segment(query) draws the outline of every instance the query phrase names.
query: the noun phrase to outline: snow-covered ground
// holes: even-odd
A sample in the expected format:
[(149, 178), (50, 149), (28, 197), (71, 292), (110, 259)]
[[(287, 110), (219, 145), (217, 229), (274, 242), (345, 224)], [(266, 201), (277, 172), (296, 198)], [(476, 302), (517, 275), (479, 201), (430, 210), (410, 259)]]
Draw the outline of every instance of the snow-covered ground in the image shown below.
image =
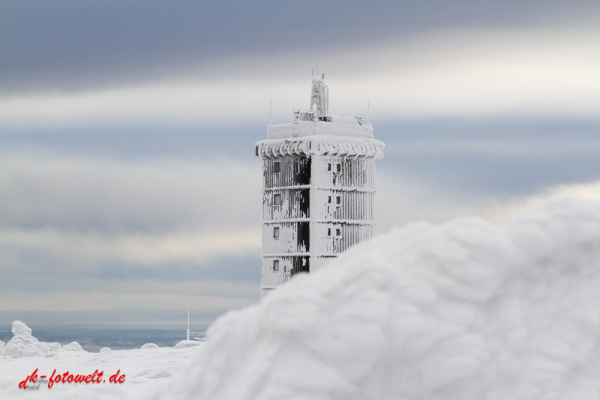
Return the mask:
[(355, 247), (320, 272), (296, 278), (255, 306), (224, 315), (208, 330), (208, 343), (192, 349), (153, 348), (99, 353), (55, 349), (50, 355), (0, 360), (0, 398), (25, 398), (16, 385), (35, 369), (92, 373), (96, 368), (110, 375), (119, 369), (127, 375), (125, 384), (72, 385), (63, 384), (46, 391), (59, 398), (115, 398), (130, 397), (165, 399), (301, 399), (544, 400), (598, 400), (600, 394), (600, 201), (560, 198), (538, 210), (525, 214), (506, 226), (498, 227), (478, 219), (462, 219), (440, 226), (417, 223)]
[[(103, 399), (148, 398), (157, 386), (164, 386), (168, 379), (174, 372), (184, 369), (202, 348), (203, 342), (183, 341), (172, 348), (162, 348), (150, 343), (145, 345), (141, 349), (125, 350), (111, 350), (107, 348), (101, 349), (99, 353), (86, 352), (75, 342), (62, 346), (57, 343), (46, 343), (38, 341), (27, 326), (22, 321), (14, 321), (13, 326), (13, 338), (5, 344), (0, 343), (0, 399)], [(49, 379), (55, 369), (55, 376), (68, 372), (73, 375), (91, 375), (89, 380), (94, 382), (68, 383), (56, 382), (49, 388), (50, 382), (39, 383), (25, 382), (29, 389), (20, 389), (19, 384), (32, 374), (36, 369), (38, 378), (45, 374)], [(118, 378), (125, 374), (124, 383), (110, 383), (110, 377), (118, 372)], [(99, 372), (103, 372), (102, 376), (98, 379)]]

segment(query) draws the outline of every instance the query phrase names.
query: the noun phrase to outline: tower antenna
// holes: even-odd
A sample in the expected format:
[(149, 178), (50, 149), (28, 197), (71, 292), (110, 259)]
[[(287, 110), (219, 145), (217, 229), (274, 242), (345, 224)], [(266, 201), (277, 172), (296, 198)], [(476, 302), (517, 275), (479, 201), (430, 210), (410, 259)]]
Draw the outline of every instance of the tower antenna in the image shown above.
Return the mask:
[(189, 342), (190, 339), (190, 335), (189, 320), (189, 309), (188, 312), (188, 320), (187, 333), (186, 337)]
[(323, 81), (325, 74), (322, 74), (322, 78), (313, 78), (312, 88), (311, 95), (311, 101), (310, 110), (315, 110), (314, 117), (315, 121), (319, 118), (328, 114), (328, 86)]

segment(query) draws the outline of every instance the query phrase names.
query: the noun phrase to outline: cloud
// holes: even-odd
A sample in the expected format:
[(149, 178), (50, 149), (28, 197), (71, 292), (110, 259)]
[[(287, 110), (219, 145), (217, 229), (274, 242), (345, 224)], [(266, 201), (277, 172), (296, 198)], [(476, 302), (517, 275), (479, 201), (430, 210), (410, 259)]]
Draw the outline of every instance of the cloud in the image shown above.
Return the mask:
[[(33, 229), (51, 229), (100, 232), (174, 232), (198, 229), (221, 232), (235, 228), (252, 226), (260, 221), (260, 166), (258, 162), (251, 164), (229, 160), (198, 160), (156, 159), (132, 161), (73, 157), (42, 156), (38, 158), (22, 155), (5, 155), (0, 162), (0, 191), (4, 194), (0, 200), (0, 223), (5, 227)], [(223, 226), (223, 221), (228, 221), (229, 226)]]
[(152, 294), (148, 293), (132, 294), (126, 291), (118, 293), (64, 292), (60, 291), (52, 293), (29, 293), (11, 294), (9, 302), (3, 301), (0, 311), (34, 311), (44, 309), (50, 311), (85, 311), (108, 310), (146, 310), (151, 308), (157, 310), (183, 310), (190, 309), (206, 311), (218, 309), (222, 312), (235, 308), (245, 307), (256, 303), (258, 295), (252, 299), (241, 297), (237, 294), (232, 296), (204, 295), (200, 292), (186, 295), (177, 294), (178, 288), (173, 286), (171, 294)]
[(552, 198), (563, 197), (570, 197), (591, 200), (600, 200), (600, 180), (586, 183), (557, 185), (546, 189), (538, 193), (526, 196), (520, 196), (512, 199), (502, 204), (497, 204), (486, 211), (484, 216), (493, 221), (500, 222), (506, 221), (514, 218), (519, 215), (540, 207), (546, 203)]
[[(35, 309), (35, 304), (63, 310), (71, 301), (77, 310), (100, 303), (106, 309), (121, 304), (125, 307), (181, 307), (196, 296), (198, 307), (232, 307), (256, 298), (258, 291), (250, 297), (248, 287), (257, 287), (260, 246), (260, 171), (257, 165), (230, 160), (210, 161), (160, 159), (129, 161), (100, 159), (12, 156), (6, 155), (0, 162), (0, 258), (3, 291), (6, 308)], [(144, 295), (153, 298), (145, 306)], [(192, 281), (198, 292), (189, 291)], [(86, 294), (74, 295), (84, 290)]]
[[(308, 1), (301, 7), (273, 0), (249, 4), (228, 1), (199, 3), (194, 1), (180, 0), (173, 4), (160, 1), (105, 1), (98, 3), (77, 3), (61, 0), (50, 3), (32, 0), (27, 2), (7, 1), (0, 3), (0, 83), (3, 95), (42, 92), (79, 92), (126, 85), (143, 85), (157, 80), (172, 79), (196, 73), (212, 76), (220, 71), (213, 68), (215, 63), (224, 63), (231, 72), (231, 64), (238, 64), (233, 69), (244, 70), (243, 66), (235, 61), (241, 58), (255, 58), (269, 73), (270, 56), (295, 50), (305, 55), (298, 67), (305, 71), (328, 54), (335, 55), (338, 48), (366, 49), (388, 39), (416, 36), (435, 30), (488, 27), (507, 30), (526, 27), (596, 27), (598, 6), (586, 0), (573, 1), (566, 5), (559, 1), (546, 1), (541, 8), (537, 2), (511, 1), (509, 6), (492, 2), (474, 3), (468, 0), (457, 0), (450, 4), (439, 2), (383, 1), (374, 6), (368, 3), (335, 1), (326, 2)], [(354, 62), (364, 62), (359, 56)]]
[(358, 61), (352, 67), (363, 74), (351, 77), (338, 87), (339, 99), (353, 99), (351, 93), (370, 93), (377, 115), (386, 119), (430, 116), (525, 115), (529, 116), (588, 115), (598, 116), (597, 108), (593, 106), (600, 94), (600, 87), (592, 77), (600, 66), (600, 55), (595, 49), (600, 33), (596, 30), (567, 29), (558, 31), (539, 28), (502, 30), (486, 29), (467, 29), (433, 32), (409, 39), (396, 39), (353, 55), (349, 54), (338, 62), (348, 62), (352, 57)]
[[(147, 233), (111, 234), (100, 234), (92, 232), (63, 231), (54, 229), (34, 230), (0, 230), (0, 241), (3, 247), (25, 252), (41, 253), (60, 259), (63, 265), (70, 265), (81, 268), (101, 262), (108, 263), (113, 262), (152, 266), (164, 263), (187, 263), (194, 262), (201, 263), (212, 260), (225, 254), (229, 256), (238, 255), (255, 254), (260, 251), (260, 236), (261, 232), (259, 228), (243, 230), (239, 229), (226, 229), (158, 234)], [(230, 223), (224, 220), (224, 226)]]
[[(600, 138), (594, 134), (553, 137), (550, 133), (539, 138), (532, 134), (525, 136), (506, 133), (503, 138), (497, 137), (488, 137), (481, 132), (479, 138), (446, 134), (440, 134), (433, 140), (423, 140), (419, 138), (408, 138), (395, 142), (393, 149), (386, 147), (386, 157), (401, 157), (405, 155), (432, 156), (462, 156), (467, 155), (483, 157), (515, 157), (532, 159), (536, 157), (558, 157), (570, 154), (576, 154), (580, 156), (595, 156), (600, 155)], [(441, 125), (438, 129), (442, 129)]]
[[(357, 48), (344, 47), (317, 51), (314, 55), (300, 51), (282, 52), (262, 57), (244, 56), (212, 62), (209, 74), (202, 72), (155, 82), (72, 94), (39, 94), (5, 97), (0, 100), (0, 119), (5, 128), (16, 128), (26, 125), (41, 127), (114, 121), (122, 124), (156, 122), (175, 124), (190, 123), (216, 125), (224, 121), (236, 124), (268, 120), (268, 100), (273, 99), (274, 121), (288, 122), (291, 109), (308, 106), (309, 69), (312, 56), (320, 60), (323, 70), (329, 74), (331, 112), (367, 116), (367, 99), (372, 99), (373, 118), (384, 120), (453, 116), (472, 117), (507, 115), (518, 116), (600, 118), (596, 105), (600, 100), (600, 84), (595, 78), (600, 66), (600, 55), (596, 50), (600, 32), (593, 30), (566, 29), (559, 31), (534, 28), (517, 30), (470, 29), (430, 32), (419, 36), (388, 39)], [(306, 72), (289, 73), (305, 64)]]
[(490, 194), (475, 194), (446, 187), (431, 181), (424, 181), (408, 174), (399, 176), (378, 172), (377, 211), (377, 234), (383, 234), (396, 227), (404, 226), (415, 222), (424, 221), (435, 224), (444, 223), (460, 217), (476, 216), (497, 224), (503, 224), (526, 212), (540, 207), (554, 197), (575, 197), (585, 199), (600, 199), (600, 181), (593, 181), (581, 183), (554, 185), (532, 192), (497, 196)]

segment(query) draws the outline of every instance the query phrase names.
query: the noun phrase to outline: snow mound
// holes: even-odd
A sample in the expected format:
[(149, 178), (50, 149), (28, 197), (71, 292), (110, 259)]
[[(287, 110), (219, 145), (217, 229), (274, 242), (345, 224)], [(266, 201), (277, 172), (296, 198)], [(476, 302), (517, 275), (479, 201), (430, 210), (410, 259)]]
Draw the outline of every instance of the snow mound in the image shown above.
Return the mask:
[(600, 398), (600, 202), (556, 198), (543, 208), (523, 216), (503, 228), (475, 219), (464, 219), (436, 227), (420, 222), (353, 248), (331, 263), (331, 267), (310, 275), (298, 276), (258, 305), (222, 316), (210, 329), (203, 351), (176, 383), (155, 398), (200, 399), (378, 399), (477, 400), (485, 399), (590, 400)]
[(84, 351), (84, 350), (78, 342), (74, 341), (70, 343), (61, 347), (61, 350), (64, 351)]
[(30, 337), (32, 332), (31, 328), (29, 328), (26, 324), (19, 320), (12, 322), (12, 330), (13, 336), (21, 336)]
[(160, 347), (157, 344), (153, 343), (147, 343), (143, 345), (142, 344), (141, 349), (144, 350), (158, 348)]
[(177, 349), (184, 348), (195, 347), (203, 344), (206, 341), (190, 340), (182, 340), (178, 343), (173, 347)]
[(59, 343), (49, 343), (39, 342), (38, 339), (32, 336), (32, 330), (24, 323), (18, 320), (13, 322), (12, 326), (13, 338), (8, 342), (4, 346), (0, 347), (0, 356), (3, 356), (13, 358), (19, 358), (41, 356), (48, 356), (56, 352), (61, 346)]
[(112, 349), (108, 347), (104, 347), (99, 350), (99, 353), (108, 353), (112, 351)]
[(59, 351), (73, 352), (78, 351), (84, 352), (85, 350), (75, 341), (63, 346), (58, 343), (39, 342), (32, 334), (32, 330), (24, 323), (18, 320), (13, 322), (12, 326), (13, 338), (5, 345), (0, 347), (0, 356), (15, 358), (33, 357), (42, 356), (50, 356), (54, 355)]

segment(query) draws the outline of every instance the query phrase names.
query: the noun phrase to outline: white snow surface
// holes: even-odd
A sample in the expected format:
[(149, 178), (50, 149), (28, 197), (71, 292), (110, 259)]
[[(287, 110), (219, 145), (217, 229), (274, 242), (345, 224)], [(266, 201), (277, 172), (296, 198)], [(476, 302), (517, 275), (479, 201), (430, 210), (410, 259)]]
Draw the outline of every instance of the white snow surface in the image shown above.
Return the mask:
[(258, 305), (222, 316), (209, 330), (206, 348), (169, 389), (155, 395), (156, 399), (408, 399), (447, 400), (552, 399), (600, 400), (600, 202), (557, 198), (541, 209), (523, 216), (506, 226), (498, 227), (478, 219), (463, 219), (437, 227), (419, 222), (351, 249), (321, 272), (295, 278)]
[(194, 347), (202, 345), (205, 341), (206, 340), (183, 340), (179, 342), (173, 347), (178, 349), (181, 348), (185, 348)]
[(373, 137), (373, 127), (369, 124), (365, 124), (358, 122), (357, 117), (336, 115), (328, 115), (331, 121), (327, 122), (317, 121), (301, 121), (290, 123), (268, 125), (268, 139), (281, 139), (323, 134), (336, 136), (357, 137), (364, 137), (369, 138)]
[[(169, 385), (169, 377), (176, 372), (183, 370), (202, 349), (202, 345), (180, 349), (151, 346), (151, 352), (147, 349), (119, 350), (101, 349), (99, 353), (91, 353), (83, 350), (76, 341), (63, 346), (57, 343), (44, 343), (31, 336), (31, 330), (22, 321), (14, 321), (13, 326), (13, 337), (5, 347), (18, 343), (19, 351), (14, 351), (0, 356), (0, 399), (51, 399), (128, 399), (133, 398), (146, 399), (151, 397), (158, 387)], [(92, 374), (97, 370), (103, 372), (102, 383), (55, 383), (50, 389), (47, 382), (41, 383), (37, 389), (32, 390), (35, 384), (29, 383), (29, 389), (19, 389), (19, 383), (32, 374), (36, 368), (38, 377), (42, 375), (51, 376), (54, 369), (58, 375), (68, 372), (74, 375), (83, 375)], [(118, 372), (126, 377), (124, 383), (111, 383), (109, 377)], [(50, 347), (53, 351), (39, 351)], [(15, 324), (19, 327), (15, 333)]]

